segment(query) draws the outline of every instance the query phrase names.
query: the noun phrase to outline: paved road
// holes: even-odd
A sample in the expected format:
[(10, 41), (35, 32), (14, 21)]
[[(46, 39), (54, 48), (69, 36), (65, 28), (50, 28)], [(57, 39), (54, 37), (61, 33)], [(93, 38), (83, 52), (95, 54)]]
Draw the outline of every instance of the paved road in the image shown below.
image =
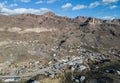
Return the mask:
[(29, 77), (36, 76), (38, 74), (44, 74), (44, 72), (49, 70), (49, 66), (48, 68), (44, 68), (31, 73), (25, 74), (27, 75), (18, 75), (12, 76), (8, 75), (4, 76), (0, 76), (0, 78), (9, 78), (12, 77), (10, 78), (14, 77), (18, 77), (22, 78), (25, 77)]
[[(45, 74), (45, 71), (49, 71), (51, 67), (53, 67), (53, 64), (52, 66), (37, 70), (38, 71), (33, 72), (23, 75), (16, 75), (12, 76), (10, 75), (0, 76), (0, 80), (2, 78), (11, 78), (18, 77), (22, 78), (27, 77), (32, 77), (37, 75), (38, 74)], [(59, 71), (57, 69), (54, 70)], [(56, 65), (55, 63), (54, 65)]]

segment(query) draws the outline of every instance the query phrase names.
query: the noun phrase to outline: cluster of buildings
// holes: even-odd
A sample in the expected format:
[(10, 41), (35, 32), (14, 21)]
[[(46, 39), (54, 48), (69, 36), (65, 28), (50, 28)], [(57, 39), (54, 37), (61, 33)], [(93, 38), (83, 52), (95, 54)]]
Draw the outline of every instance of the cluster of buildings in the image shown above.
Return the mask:
[[(25, 76), (23, 75), (28, 74), (28, 76), (32, 75), (43, 74), (49, 77), (54, 78), (58, 76), (62, 73), (63, 73), (67, 70), (70, 70), (72, 72), (77, 71), (81, 72), (85, 70), (90, 70), (88, 63), (87, 65), (88, 59), (90, 59), (96, 62), (102, 62), (100, 61), (104, 62), (105, 56), (100, 53), (96, 52), (92, 52), (88, 50), (86, 50), (86, 49), (79, 46), (75, 49), (72, 49), (69, 51), (70, 53), (75, 52), (79, 54), (80, 55), (71, 55), (63, 57), (62, 58), (58, 57), (56, 53), (53, 54), (53, 58), (57, 60), (56, 61), (54, 64), (52, 61), (49, 61), (47, 65), (45, 66), (42, 65), (40, 61), (33, 60), (25, 62), (23, 62), (20, 64), (15, 66), (15, 65), (10, 66), (9, 72), (2, 73), (0, 72), (2, 76), (10, 75), (11, 76)], [(72, 78), (74, 81), (79, 83), (81, 80), (81, 83), (84, 79), (85, 81), (85, 76), (78, 77), (74, 77), (74, 75)], [(20, 80), (20, 78), (19, 77), (15, 77), (13, 78), (9, 78), (3, 79), (4, 82), (8, 82)], [(118, 74), (120, 74), (120, 71), (117, 71)], [(53, 52), (56, 49), (52, 49)], [(106, 72), (109, 72), (109, 70), (106, 70)]]

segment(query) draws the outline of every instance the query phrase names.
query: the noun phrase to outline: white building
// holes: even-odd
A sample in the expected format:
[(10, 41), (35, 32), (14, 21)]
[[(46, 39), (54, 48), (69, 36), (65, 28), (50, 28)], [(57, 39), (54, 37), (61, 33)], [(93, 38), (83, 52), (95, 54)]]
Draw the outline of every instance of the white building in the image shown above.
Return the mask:
[(16, 80), (13, 78), (7, 78), (2, 81), (4, 82), (14, 82)]

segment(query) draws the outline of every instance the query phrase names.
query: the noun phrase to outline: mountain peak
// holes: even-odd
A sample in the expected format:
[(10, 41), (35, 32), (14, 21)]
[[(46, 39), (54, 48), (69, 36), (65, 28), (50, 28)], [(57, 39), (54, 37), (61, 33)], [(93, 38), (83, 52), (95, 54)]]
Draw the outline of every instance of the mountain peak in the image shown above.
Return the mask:
[(42, 15), (49, 16), (55, 16), (55, 13), (54, 13), (50, 11), (47, 12)]

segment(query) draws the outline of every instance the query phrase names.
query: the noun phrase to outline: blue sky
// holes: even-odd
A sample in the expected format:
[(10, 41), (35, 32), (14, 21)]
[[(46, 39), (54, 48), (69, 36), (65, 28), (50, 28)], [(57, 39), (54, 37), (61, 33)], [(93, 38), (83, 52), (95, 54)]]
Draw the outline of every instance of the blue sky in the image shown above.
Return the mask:
[(51, 11), (58, 15), (63, 16), (67, 16), (73, 18), (77, 16), (81, 16), (94, 17), (98, 18), (107, 19), (120, 18), (120, 0), (0, 0), (0, 13), (2, 14), (9, 15), (13, 15), (25, 13), (30, 13), (39, 15), (49, 11)]

